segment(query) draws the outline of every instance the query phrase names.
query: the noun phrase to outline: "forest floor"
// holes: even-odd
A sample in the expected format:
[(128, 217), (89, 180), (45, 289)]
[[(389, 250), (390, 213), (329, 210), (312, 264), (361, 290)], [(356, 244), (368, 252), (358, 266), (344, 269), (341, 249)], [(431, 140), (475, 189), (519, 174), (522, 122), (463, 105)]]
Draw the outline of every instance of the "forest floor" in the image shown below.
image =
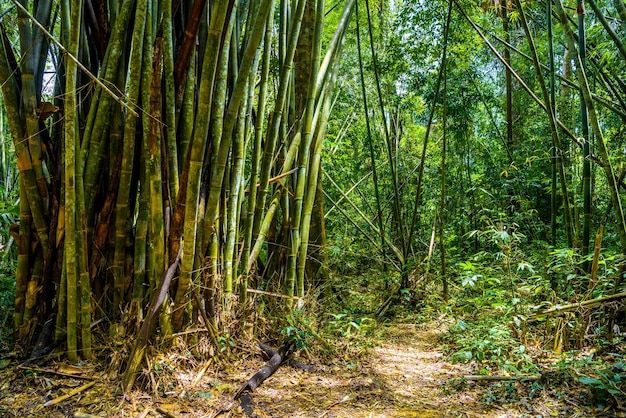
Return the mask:
[[(621, 412), (601, 415), (585, 407), (582, 392), (546, 384), (540, 391), (531, 391), (529, 382), (497, 383), (464, 382), (462, 376), (475, 373), (469, 364), (451, 364), (445, 360), (440, 337), (446, 325), (441, 320), (424, 327), (413, 324), (396, 324), (380, 327), (375, 339), (381, 343), (356, 350), (343, 350), (343, 354), (326, 361), (300, 359), (314, 366), (312, 372), (283, 365), (251, 395), (252, 416), (261, 417), (551, 417), (625, 416)], [(233, 393), (265, 363), (250, 346), (243, 359), (216, 366), (210, 362), (204, 365), (181, 359), (179, 352), (160, 359), (152, 358), (150, 368), (144, 371), (144, 385), (151, 388), (150, 392), (135, 391), (125, 398), (120, 392), (118, 379), (104, 376), (105, 364), (98, 367), (93, 365), (71, 366), (61, 363), (29, 368), (8, 366), (0, 371), (0, 416), (5, 417), (217, 417), (242, 417), (247, 415), (238, 403), (232, 401)], [(73, 391), (79, 392), (63, 401), (58, 398)]]

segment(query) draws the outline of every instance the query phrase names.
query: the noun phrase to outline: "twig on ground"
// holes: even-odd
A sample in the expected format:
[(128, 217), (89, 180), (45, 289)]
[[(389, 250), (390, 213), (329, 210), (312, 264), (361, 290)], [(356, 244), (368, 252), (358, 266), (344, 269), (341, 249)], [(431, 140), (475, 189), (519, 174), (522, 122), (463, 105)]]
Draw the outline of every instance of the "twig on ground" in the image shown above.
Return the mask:
[(45, 403), (44, 406), (51, 406), (61, 402), (71, 397), (88, 389), (97, 383), (94, 381), (92, 381), (75, 389), (74, 389), (66, 394), (58, 397)]

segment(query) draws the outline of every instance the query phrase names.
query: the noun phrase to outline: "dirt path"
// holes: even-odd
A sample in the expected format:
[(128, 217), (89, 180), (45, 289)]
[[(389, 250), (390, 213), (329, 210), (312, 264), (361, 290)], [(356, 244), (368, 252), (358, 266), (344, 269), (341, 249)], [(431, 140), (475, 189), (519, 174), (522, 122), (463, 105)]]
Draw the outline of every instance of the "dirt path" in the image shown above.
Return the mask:
[[(324, 367), (313, 373), (306, 373), (287, 368), (281, 370), (254, 393), (254, 411), (260, 417), (501, 417), (522, 416), (513, 412), (485, 405), (478, 400), (480, 393), (475, 391), (447, 394), (442, 387), (450, 378), (471, 374), (466, 365), (453, 365), (444, 361), (441, 351), (437, 348), (438, 330), (419, 330), (416, 326), (400, 324), (389, 328), (385, 332), (385, 342), (371, 351), (371, 356), (353, 370), (336, 366)], [(351, 364), (348, 358), (343, 364)]]
[[(376, 337), (383, 344), (365, 351), (354, 350), (355, 356), (343, 354), (331, 364), (317, 365), (312, 373), (284, 365), (253, 393), (251, 406), (255, 417), (314, 417), (318, 418), (397, 417), (512, 417), (589, 416), (562, 412), (559, 404), (550, 399), (519, 400), (508, 405), (508, 409), (479, 401), (490, 385), (475, 385), (469, 389), (456, 392), (451, 390), (450, 380), (471, 373), (470, 366), (446, 363), (439, 346), (440, 331), (434, 326), (424, 331), (411, 324), (395, 324), (382, 329)], [(126, 397), (122, 396), (117, 379), (105, 380), (103, 371), (92, 365), (82, 369), (64, 364), (47, 364), (45, 368), (26, 369), (14, 367), (0, 370), (0, 416), (33, 417), (211, 417), (242, 417), (247, 415), (237, 406), (224, 413), (222, 408), (232, 400), (232, 393), (264, 363), (251, 349), (250, 355), (236, 364), (212, 366), (201, 373), (202, 367), (180, 353), (159, 354), (144, 371), (143, 379), (151, 393), (136, 391)], [(56, 399), (90, 380), (96, 382), (93, 386), (68, 399), (47, 407), (45, 402)]]

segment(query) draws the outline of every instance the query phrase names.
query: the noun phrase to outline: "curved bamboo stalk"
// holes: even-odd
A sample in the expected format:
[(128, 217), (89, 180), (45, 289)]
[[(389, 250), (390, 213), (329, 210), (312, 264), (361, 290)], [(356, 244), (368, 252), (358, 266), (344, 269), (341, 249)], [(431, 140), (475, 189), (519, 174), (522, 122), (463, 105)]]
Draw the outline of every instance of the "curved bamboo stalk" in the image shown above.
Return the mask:
[[(317, 190), (320, 169), (322, 148), (331, 108), (332, 96), (332, 88), (336, 74), (336, 64), (340, 55), (340, 41), (343, 37), (354, 7), (355, 1), (347, 1), (340, 21), (333, 37), (332, 49), (325, 56), (335, 58), (331, 61), (325, 59), (324, 66), (312, 66), (310, 91), (311, 101), (319, 93), (318, 109), (314, 118), (315, 124), (312, 120), (312, 127), (315, 128), (313, 144), (310, 148), (312, 155), (307, 175), (306, 193), (303, 197), (302, 216), (300, 224), (301, 241), (298, 256), (296, 294), (300, 297), (304, 296), (305, 278), (311, 221)], [(318, 30), (315, 38), (314, 45), (321, 44), (321, 29), (324, 9), (322, 1), (317, 6), (318, 14), (317, 19)], [(313, 53), (313, 60), (318, 60), (320, 51), (318, 50)], [(331, 80), (325, 85), (318, 84), (320, 80)], [(329, 72), (329, 75), (321, 76), (320, 71)], [(317, 89), (323, 87), (323, 91), (318, 92)]]
[[(97, 77), (90, 72), (89, 69), (84, 66), (76, 56), (66, 49), (64, 45), (60, 42), (38, 22), (36, 18), (29, 13), (27, 9), (16, 0), (12, 0), (17, 7), (38, 27), (51, 42), (55, 43), (66, 56), (77, 65), (79, 69), (83, 72), (104, 91), (123, 107), (136, 116), (138, 116), (137, 112), (121, 97), (116, 94)], [(133, 0), (126, 3), (132, 3)]]
[[(549, 117), (550, 129), (552, 142), (551, 148), (554, 152), (551, 162), (553, 173), (553, 185), (556, 190), (556, 180), (557, 168), (559, 176), (561, 192), (563, 197), (563, 203), (564, 221), (568, 244), (572, 245), (574, 241), (571, 220), (571, 214), (569, 194), (567, 186), (564, 167), (560, 158), (557, 160), (557, 155), (561, 154), (556, 115), (556, 107), (554, 91), (554, 82), (553, 77), (551, 82), (552, 92), (548, 94), (548, 91), (545, 80), (541, 71), (537, 52), (533, 38), (520, 0), (514, 0), (516, 6), (519, 11), (522, 24), (530, 49), (538, 82), (540, 86), (544, 100), (547, 106), (546, 111)], [(556, 191), (554, 189), (552, 200), (552, 222), (553, 240), (556, 240)], [(551, 74), (552, 78), (554, 74), (554, 63), (552, 45), (551, 33), (552, 28), (549, 26), (549, 31), (551, 58)], [(551, 22), (551, 12), (548, 12), (548, 18)]]
[(612, 28), (608, 22), (600, 9), (595, 1), (596, 0), (588, 0), (590, 5), (594, 12), (596, 16), (605, 30), (614, 43), (621, 55), (624, 60), (626, 60), (626, 48), (623, 43), (619, 37)]
[[(589, 87), (583, 65), (580, 52), (575, 55), (576, 67), (576, 71), (584, 101), (587, 107), (593, 132), (596, 138), (603, 169), (608, 183), (617, 228), (623, 253), (626, 253), (626, 227), (624, 223), (624, 216), (620, 198), (612, 166), (608, 157), (608, 153), (605, 144), (603, 135), (591, 96)], [(570, 50), (576, 51), (574, 36), (569, 25), (561, 0), (555, 0), (556, 11), (560, 19), (561, 25), (567, 37), (568, 45)]]
[[(373, 36), (373, 32), (370, 11), (369, 0), (365, 0), (367, 16), (369, 40), (370, 40), (370, 48), (377, 92), (379, 108), (381, 115), (381, 121), (385, 138), (388, 162), (390, 168), (393, 191), (394, 211), (395, 221), (397, 225), (396, 230), (397, 237), (400, 241), (400, 248), (402, 252), (401, 264), (404, 266), (408, 252), (406, 240), (406, 227), (400, 204), (400, 197), (397, 174), (396, 162), (393, 151), (385, 110), (379, 77), (378, 65)], [(403, 270), (403, 278), (405, 273)]]
[[(280, 54), (282, 63), (277, 94), (274, 107), (268, 127), (267, 137), (263, 152), (259, 184), (257, 191), (257, 201), (253, 227), (253, 240), (257, 240), (257, 236), (264, 216), (263, 212), (265, 207), (267, 196), (269, 192), (269, 181), (271, 172), (274, 162), (274, 154), (276, 147), (278, 137), (283, 119), (293, 64), (293, 58), (295, 53), (304, 11), (304, 6), (305, 0), (300, 0), (295, 11), (292, 15), (292, 19), (289, 25), (290, 31), (286, 40), (286, 46), (283, 54)], [(282, 13), (281, 17), (286, 18), (286, 13)], [(280, 44), (284, 44), (283, 39)]]

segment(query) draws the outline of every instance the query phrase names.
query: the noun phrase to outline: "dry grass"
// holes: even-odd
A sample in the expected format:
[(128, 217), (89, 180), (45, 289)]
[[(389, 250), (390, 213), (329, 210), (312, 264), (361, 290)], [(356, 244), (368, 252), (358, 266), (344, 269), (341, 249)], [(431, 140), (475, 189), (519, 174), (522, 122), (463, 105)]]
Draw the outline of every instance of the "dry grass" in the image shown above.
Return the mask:
[[(487, 404), (481, 401), (491, 384), (466, 384), (458, 391), (451, 389), (450, 380), (473, 372), (471, 365), (450, 364), (444, 358), (438, 344), (446, 324), (441, 321), (424, 329), (412, 324), (396, 324), (378, 329), (379, 346), (368, 349), (356, 349), (352, 346), (339, 346), (334, 355), (304, 360), (316, 367), (312, 373), (284, 365), (252, 395), (252, 407), (256, 417), (517, 417), (590, 416), (589, 412), (567, 398), (558, 399), (550, 390), (543, 391), (531, 399), (523, 395), (528, 393), (521, 382), (517, 401), (507, 404)], [(232, 359), (215, 363), (211, 357), (198, 355), (210, 351), (201, 340), (196, 346), (187, 346), (181, 339), (176, 346), (166, 350), (152, 350), (148, 356), (148, 362), (138, 381), (142, 389), (125, 396), (121, 393), (117, 377), (108, 371), (115, 356), (94, 365), (70, 366), (63, 363), (49, 363), (43, 368), (8, 367), (0, 371), (0, 417), (90, 417), (155, 417), (162, 416), (185, 417), (245, 416), (243, 410), (232, 402), (232, 393), (263, 364), (252, 344), (237, 344)], [(47, 401), (54, 399), (92, 380), (96, 382), (94, 386), (56, 405), (44, 406)]]

